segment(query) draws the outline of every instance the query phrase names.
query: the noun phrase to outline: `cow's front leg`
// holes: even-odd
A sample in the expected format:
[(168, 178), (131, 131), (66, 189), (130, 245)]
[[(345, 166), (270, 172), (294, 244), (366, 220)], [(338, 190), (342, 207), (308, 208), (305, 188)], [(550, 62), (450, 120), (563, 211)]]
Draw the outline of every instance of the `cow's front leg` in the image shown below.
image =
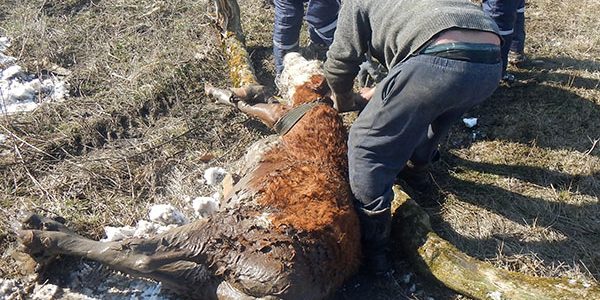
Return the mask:
[(268, 98), (264, 91), (264, 87), (256, 85), (239, 88), (222, 89), (213, 87), (209, 84), (205, 84), (205, 92), (206, 94), (215, 98), (217, 103), (235, 107), (249, 116), (259, 120), (270, 128), (282, 117), (289, 108), (285, 105), (278, 103), (269, 103)]
[(237, 103), (238, 109), (248, 115), (259, 120), (270, 128), (273, 128), (275, 124), (289, 109), (288, 107), (282, 104), (276, 103), (263, 103), (251, 104), (241, 101)]
[(211, 96), (216, 99), (216, 103), (223, 104), (235, 107), (237, 102), (241, 101), (249, 103), (265, 103), (269, 102), (270, 97), (266, 94), (265, 87), (261, 85), (251, 85), (239, 88), (229, 88), (227, 89), (217, 88), (208, 83), (206, 83), (204, 87), (206, 95)]

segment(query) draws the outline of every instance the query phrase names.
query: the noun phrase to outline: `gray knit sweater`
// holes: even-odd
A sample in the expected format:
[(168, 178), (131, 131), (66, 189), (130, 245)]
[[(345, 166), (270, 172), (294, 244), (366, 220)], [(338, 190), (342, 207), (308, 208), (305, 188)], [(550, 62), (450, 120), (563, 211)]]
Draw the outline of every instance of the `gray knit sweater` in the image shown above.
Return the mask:
[(364, 54), (370, 49), (372, 55), (389, 69), (406, 59), (437, 34), (447, 29), (456, 28), (470, 29), (493, 32), (498, 34), (498, 27), (492, 19), (484, 15), (480, 7), (467, 0), (342, 0), (334, 41), (327, 53), (327, 59), (324, 65), (326, 77), (331, 88), (337, 93), (344, 93), (352, 89), (353, 81), (359, 70), (359, 65), (364, 59)]

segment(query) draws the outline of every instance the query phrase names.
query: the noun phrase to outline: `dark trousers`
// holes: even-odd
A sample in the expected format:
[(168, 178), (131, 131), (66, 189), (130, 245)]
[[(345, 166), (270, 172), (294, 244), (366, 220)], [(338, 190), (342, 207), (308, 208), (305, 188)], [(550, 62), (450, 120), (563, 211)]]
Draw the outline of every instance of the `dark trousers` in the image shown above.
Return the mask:
[(501, 63), (492, 64), (474, 63), (427, 55), (417, 55), (391, 69), (387, 77), (377, 85), (375, 94), (350, 128), (348, 144), (349, 172), (351, 189), (361, 208), (373, 212), (382, 211), (389, 207), (393, 196), (392, 188), (395, 178), (409, 159), (416, 164), (428, 164), (435, 152), (441, 138), (446, 135), (449, 129), (466, 111), (488, 98), (498, 86), (501, 74)]
[(510, 50), (514, 52), (520, 53), (524, 53), (524, 45), (526, 36), (525, 27), (525, 0), (520, 0), (517, 5), (516, 18), (515, 22), (513, 38), (511, 44)]
[[(299, 50), (299, 40), (303, 17), (307, 20), (310, 40), (314, 43), (330, 46), (332, 42), (337, 23), (337, 17), (340, 4), (339, 0), (274, 0), (275, 8), (275, 12), (273, 38), (273, 52), (275, 60), (276, 73), (280, 74), (283, 69), (283, 58), (286, 53), (291, 52), (295, 52)], [(304, 2), (308, 2), (305, 17), (304, 6)]]
[(502, 36), (503, 42), (501, 49), (501, 54), (503, 65), (503, 75), (506, 71), (508, 60), (508, 54), (511, 47), (515, 32), (515, 26), (517, 18), (517, 8), (522, 5), (524, 8), (524, 0), (483, 0), (482, 5), (483, 11), (495, 21), (500, 30), (500, 35)]

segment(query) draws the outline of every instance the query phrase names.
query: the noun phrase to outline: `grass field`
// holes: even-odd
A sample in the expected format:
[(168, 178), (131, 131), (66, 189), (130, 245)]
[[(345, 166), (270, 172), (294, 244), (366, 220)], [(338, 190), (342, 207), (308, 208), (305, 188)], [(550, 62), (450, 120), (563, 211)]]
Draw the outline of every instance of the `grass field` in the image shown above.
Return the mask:
[[(229, 108), (215, 105), (201, 91), (205, 81), (217, 86), (228, 85), (227, 70), (206, 2), (185, 0), (160, 1), (156, 0), (5, 0), (0, 3), (0, 36), (10, 37), (12, 45), (5, 54), (13, 56), (31, 74), (51, 74), (57, 65), (69, 71), (70, 96), (65, 102), (44, 104), (30, 114), (0, 115), (0, 133), (7, 138), (0, 145), (0, 278), (24, 278), (20, 265), (10, 256), (17, 242), (13, 230), (25, 210), (63, 216), (79, 234), (100, 240), (105, 225), (134, 225), (153, 203), (170, 203), (186, 211), (188, 198), (214, 192), (201, 182), (204, 170), (215, 165), (226, 168), (243, 155), (248, 144), (271, 133), (267, 128)], [(526, 19), (527, 32), (526, 51), (530, 62), (510, 70), (529, 84), (517, 87), (501, 86), (488, 101), (469, 112), (465, 117), (477, 117), (480, 123), (472, 129), (457, 123), (442, 145), (442, 161), (432, 169), (436, 188), (431, 194), (413, 196), (428, 210), (437, 232), (464, 252), (507, 269), (542, 276), (563, 276), (596, 283), (600, 278), (600, 37), (599, 0), (552, 1), (532, 0), (527, 2)], [(352, 280), (336, 297), (343, 299), (392, 299), (461, 298), (437, 284), (421, 279), (404, 280), (412, 266), (397, 260), (397, 282), (372, 282), (360, 276)], [(273, 68), (271, 52), (272, 8), (265, 0), (239, 0), (247, 44), (257, 75), (264, 84), (273, 84)]]

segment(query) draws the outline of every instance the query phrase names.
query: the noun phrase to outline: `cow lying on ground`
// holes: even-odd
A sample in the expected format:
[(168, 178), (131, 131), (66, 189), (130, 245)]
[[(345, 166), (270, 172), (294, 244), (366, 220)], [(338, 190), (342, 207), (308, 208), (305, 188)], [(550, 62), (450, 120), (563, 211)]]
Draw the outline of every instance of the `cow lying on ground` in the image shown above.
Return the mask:
[(352, 206), (349, 186), (347, 182), (346, 133), (338, 113), (331, 106), (326, 95), (327, 85), (321, 71), (319, 62), (305, 60), (294, 52), (286, 57), (286, 67), (280, 88), (288, 89), (287, 96), (289, 103), (256, 103), (264, 98), (260, 87), (222, 90), (207, 86), (206, 92), (216, 97), (219, 102), (235, 106), (279, 131), (281, 136), (255, 148), (263, 155), (259, 158), (249, 159), (241, 178), (226, 194), (221, 210), (207, 219), (181, 226), (149, 239), (133, 238), (117, 242), (100, 242), (87, 239), (71, 231), (64, 225), (51, 219), (33, 215), (26, 220), (18, 234), (26, 252), (39, 261), (59, 255), (74, 255), (101, 262), (128, 274), (156, 279), (177, 293), (198, 299), (241, 299), (248, 298), (285, 299), (319, 299), (327, 297), (346, 279), (358, 269), (360, 254), (360, 237), (358, 220)]

